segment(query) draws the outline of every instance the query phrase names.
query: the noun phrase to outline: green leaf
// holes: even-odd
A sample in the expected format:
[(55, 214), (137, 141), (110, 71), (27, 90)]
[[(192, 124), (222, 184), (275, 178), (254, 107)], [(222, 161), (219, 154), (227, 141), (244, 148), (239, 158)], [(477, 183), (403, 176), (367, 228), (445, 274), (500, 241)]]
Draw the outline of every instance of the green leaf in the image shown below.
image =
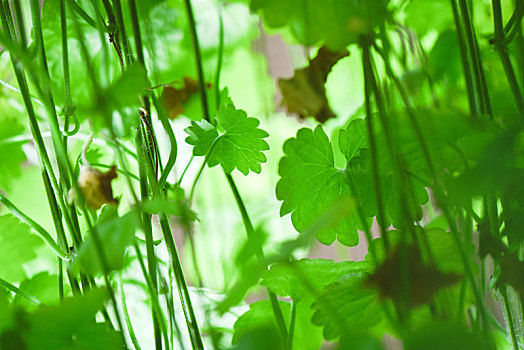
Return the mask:
[[(250, 309), (238, 318), (234, 326), (234, 331), (232, 343), (237, 345), (236, 349), (243, 349), (247, 350), (258, 349), (284, 349), (280, 333), (277, 326), (271, 304), (269, 300), (262, 300), (257, 302), (250, 304)], [(304, 300), (296, 305), (296, 322), (293, 343), (293, 348), (307, 350), (316, 350), (320, 348), (322, 343), (321, 329), (311, 324), (311, 319), (313, 311), (310, 307), (311, 300)], [(291, 308), (291, 304), (283, 301), (279, 301), (280, 307), (282, 311), (287, 327), (289, 327), (289, 317)], [(256, 344), (253, 340), (263, 341)], [(264, 339), (265, 336), (269, 337)]]
[(269, 146), (263, 139), (269, 136), (266, 132), (258, 127), (260, 122), (255, 118), (249, 118), (245, 111), (236, 109), (232, 103), (221, 107), (217, 113), (216, 120), (220, 128), (224, 130), (223, 134), (219, 134), (216, 128), (206, 121), (198, 122), (192, 122), (191, 126), (185, 129), (186, 132), (189, 136), (185, 139), (187, 143), (194, 146), (193, 153), (196, 156), (206, 156), (208, 165), (212, 167), (220, 164), (229, 174), (236, 168), (246, 176), (250, 170), (256, 173), (261, 173), (261, 164), (267, 161), (266, 157), (262, 151), (268, 150)]
[(15, 118), (2, 116), (4, 117), (0, 117), (0, 154), (2, 155), (2, 159), (0, 162), (0, 190), (8, 190), (15, 179), (21, 175), (21, 164), (26, 158), (22, 148), (24, 141), (14, 141), (9, 139), (13, 137), (22, 134), (24, 127)]
[[(276, 189), (277, 198), (283, 201), (280, 212), (281, 216), (291, 213), (291, 219), (294, 226), (299, 232), (304, 232), (320, 219), (338, 200), (350, 197), (349, 187), (346, 183), (343, 171), (334, 167), (334, 159), (332, 145), (320, 124), (313, 130), (305, 128), (299, 130), (296, 137), (287, 140), (284, 144), (284, 155), (279, 164), (279, 174), (281, 178), (277, 184)], [(349, 246), (358, 244), (357, 224), (354, 216), (348, 216), (334, 227), (321, 230), (317, 233), (317, 237), (323, 244), (331, 244), (336, 238), (342, 243)]]
[(361, 35), (372, 32), (379, 24), (383, 23), (387, 15), (387, 1), (348, 1), (328, 0), (324, 1), (304, 0), (251, 0), (251, 11), (260, 13), (266, 25), (275, 28), (288, 26), (296, 39), (306, 46), (312, 46), (324, 41), (330, 49), (337, 50), (356, 42)]
[[(22, 290), (35, 297), (45, 305), (49, 305), (57, 303), (59, 301), (58, 286), (58, 279), (56, 275), (51, 275), (47, 272), (41, 272), (22, 282), (19, 287)], [(14, 299), (14, 304), (23, 306), (26, 310), (32, 310), (38, 307), (19, 295), (16, 295)], [(67, 296), (68, 290), (68, 286), (66, 283), (65, 293)]]
[(121, 339), (117, 332), (110, 330), (109, 326), (103, 323), (96, 323), (95, 317), (104, 305), (106, 293), (100, 290), (93, 290), (82, 296), (66, 299), (59, 305), (39, 309), (32, 314), (21, 313), (17, 318), (16, 328), (2, 335), (2, 341), (8, 341), (10, 337), (19, 340), (18, 347), (35, 350), (54, 349), (69, 349), (73, 350), (98, 349), (104, 349), (111, 350), (121, 348)]
[[(103, 208), (97, 223), (95, 227), (99, 236), (108, 265), (109, 270), (118, 270), (124, 267), (124, 258), (127, 247), (132, 244), (135, 235), (135, 231), (138, 226), (137, 212), (131, 211), (119, 218), (117, 211), (114, 207), (107, 205)], [(99, 257), (99, 253), (96, 248), (91, 232), (82, 245), (77, 257), (74, 262), (74, 266), (89, 274), (94, 274), (103, 272)]]
[(319, 259), (302, 259), (302, 260), (285, 263), (278, 263), (271, 266), (271, 268), (263, 273), (262, 278), (261, 285), (265, 286), (274, 293), (286, 297), (290, 297), (296, 301), (300, 300), (309, 295), (315, 295), (316, 292), (321, 290), (328, 284), (336, 282), (342, 276), (348, 274), (370, 271), (371, 265), (366, 262), (357, 262), (349, 261), (337, 263), (331, 260)]
[(213, 144), (219, 137), (218, 131), (216, 129), (212, 124), (205, 120), (200, 121), (202, 122), (195, 121), (191, 123), (192, 125), (184, 130), (189, 135), (186, 139), (187, 143), (194, 146), (193, 149), (193, 155), (198, 156), (206, 156), (208, 152), (211, 148)]
[[(415, 30), (418, 35), (422, 36), (432, 29), (442, 30), (453, 24), (453, 18), (450, 3), (446, 0), (411, 0), (406, 7), (406, 24)], [(429, 21), (427, 17), (428, 13), (438, 13), (440, 16), (433, 16)]]
[(311, 306), (316, 310), (311, 321), (315, 324), (323, 327), (323, 334), (326, 340), (332, 340), (343, 334), (350, 333), (354, 334), (370, 332), (373, 328), (378, 326), (383, 321), (382, 308), (379, 304), (377, 293), (372, 290), (361, 288), (361, 278), (359, 274), (343, 276), (338, 282), (330, 284), (324, 288), (323, 292)]
[(146, 72), (143, 66), (138, 64), (135, 64), (122, 73), (122, 75), (115, 80), (107, 90), (108, 97), (112, 103), (115, 109), (139, 104), (139, 96), (144, 93), (149, 84), (147, 79)]
[(417, 329), (404, 334), (404, 344), (406, 349), (422, 349), (429, 350), (452, 349), (459, 349), (470, 350), (487, 349), (491, 348), (479, 335), (473, 334), (463, 327), (463, 325), (448, 321), (432, 321)]
[(360, 156), (360, 148), (368, 148), (368, 137), (366, 125), (364, 119), (356, 119), (349, 124), (347, 128), (340, 131), (339, 138), (339, 147), (348, 162), (356, 156)]
[(23, 280), (26, 275), (24, 268), (24, 264), (36, 258), (37, 256), (36, 251), (44, 244), (40, 237), (32, 233), (29, 227), (14, 216), (7, 214), (0, 217), (0, 277), (10, 282), (15, 282)]

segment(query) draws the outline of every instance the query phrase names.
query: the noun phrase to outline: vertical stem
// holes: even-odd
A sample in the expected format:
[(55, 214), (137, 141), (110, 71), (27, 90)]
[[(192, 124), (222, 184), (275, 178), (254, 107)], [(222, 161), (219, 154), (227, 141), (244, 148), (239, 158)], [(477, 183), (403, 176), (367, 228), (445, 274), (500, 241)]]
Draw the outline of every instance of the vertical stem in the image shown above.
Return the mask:
[(130, 49), (129, 44), (126, 33), (122, 10), (121, 1), (119, 0), (113, 0), (113, 8), (115, 16), (117, 29), (120, 35), (120, 39), (123, 45), (124, 52), (125, 64), (128, 65), (133, 62), (133, 57)]
[(514, 319), (509, 301), (509, 295), (508, 297), (507, 287), (503, 287), (500, 292), (503, 300), (504, 312), (509, 333), (513, 350), (519, 350), (519, 346), (516, 334), (515, 328)]
[(199, 83), (201, 101), (202, 107), (202, 111), (206, 120), (210, 120), (205, 81), (203, 72), (203, 68), (199, 43), (195, 20), (190, 0), (184, 0), (187, 15), (189, 24), (189, 27), (193, 44), (193, 48), (194, 52)]
[(288, 335), (288, 340), (286, 346), (286, 350), (292, 350), (293, 348), (293, 342), (295, 326), (298, 301), (292, 300), (291, 311), (289, 328)]
[[(364, 85), (365, 106), (366, 114), (366, 118), (368, 137), (369, 141), (373, 172), (373, 179), (375, 191), (375, 195), (377, 204), (377, 221), (379, 225), (381, 236), (383, 240), (385, 251), (389, 251), (389, 238), (387, 234), (386, 220), (387, 220), (385, 212), (381, 186), (376, 143), (374, 128), (372, 117), (371, 98), (371, 92), (370, 85), (365, 78)], [(363, 62), (364, 76), (368, 74), (365, 61)], [(362, 43), (362, 50), (370, 50), (366, 43)], [(364, 51), (363, 53), (363, 61), (364, 59)]]
[(524, 120), (524, 102), (510, 58), (506, 47), (504, 43), (504, 31), (502, 21), (502, 12), (500, 0), (492, 0), (492, 5), (494, 21), (495, 41), (495, 47), (499, 55), (511, 90), (520, 115), (520, 121)]
[(182, 305), (183, 310), (193, 349), (204, 349), (203, 343), (192, 305), (191, 300), (179, 257), (169, 223), (166, 213), (161, 213), (159, 218), (161, 227), (170, 257), (172, 266), (175, 274), (176, 282)]
[(478, 110), (475, 91), (473, 83), (471, 68), (468, 56), (466, 43), (464, 35), (464, 31), (463, 26), (460, 20), (460, 16), (456, 0), (450, 0), (457, 34), (457, 38), (461, 55), (461, 58), (466, 86), (467, 93), (470, 112), (473, 118), (476, 118), (478, 115)]
[(472, 20), (470, 14), (470, 9), (465, 0), (458, 0), (462, 15), (466, 37), (474, 74), (477, 92), (477, 96), (480, 104), (480, 113), (487, 114), (492, 117), (491, 103), (490, 102), (481, 58), (476, 35)]
[[(204, 118), (208, 121), (210, 121), (209, 111), (206, 92), (205, 83), (203, 72), (203, 68), (195, 22), (190, 0), (185, 0), (186, 10), (189, 22), (197, 68), (202, 108)], [(244, 204), (234, 181), (231, 175), (224, 171), (225, 175), (239, 208), (248, 238), (255, 234), (255, 232)], [(275, 318), (286, 344), (287, 341), (287, 330), (280, 306), (276, 297), (276, 295), (268, 290), (269, 299), (270, 299)], [(259, 257), (263, 257), (261, 250), (258, 255)]]

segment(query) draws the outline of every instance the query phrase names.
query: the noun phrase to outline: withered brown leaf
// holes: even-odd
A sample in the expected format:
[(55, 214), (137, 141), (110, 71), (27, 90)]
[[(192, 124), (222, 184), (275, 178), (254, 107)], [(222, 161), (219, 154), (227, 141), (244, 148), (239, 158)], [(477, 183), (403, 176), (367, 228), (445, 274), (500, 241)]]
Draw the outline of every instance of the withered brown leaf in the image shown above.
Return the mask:
[(335, 64), (341, 59), (349, 55), (347, 50), (336, 52), (331, 51), (325, 47), (321, 47), (318, 52), (316, 57), (310, 61), (309, 66), (295, 71), (294, 76), (290, 79), (279, 79), (279, 86), (283, 97), (282, 101), (282, 105), (286, 107), (288, 114), (295, 114), (302, 119), (312, 116), (319, 122), (323, 123), (330, 118), (334, 118), (335, 116), (328, 103), (325, 86), (328, 75)]
[[(423, 263), (419, 249), (412, 245), (408, 245), (405, 250), (409, 284), (409, 307), (415, 307), (430, 302), (436, 293), (442, 288), (450, 286), (454, 284), (460, 280), (460, 276), (453, 273), (444, 273), (434, 268)], [(392, 250), (381, 264), (372, 275), (367, 278), (364, 285), (377, 288), (382, 299), (389, 298), (397, 304), (401, 303), (405, 293), (402, 281), (402, 250), (399, 245)]]
[[(162, 98), (164, 104), (166, 108), (168, 118), (172, 120), (176, 118), (184, 112), (184, 105), (189, 99), (193, 94), (197, 94), (199, 91), (199, 86), (198, 82), (194, 79), (186, 76), (184, 79), (183, 86), (179, 88), (169, 85), (165, 85), (163, 89)], [(208, 83), (206, 87), (209, 88), (210, 84)]]
[(112, 166), (107, 172), (102, 172), (96, 169), (86, 166), (84, 166), (81, 171), (77, 183), (89, 207), (95, 209), (99, 209), (104, 204), (118, 205), (118, 200), (113, 197), (113, 193), (111, 185), (111, 181), (117, 177), (116, 167)]

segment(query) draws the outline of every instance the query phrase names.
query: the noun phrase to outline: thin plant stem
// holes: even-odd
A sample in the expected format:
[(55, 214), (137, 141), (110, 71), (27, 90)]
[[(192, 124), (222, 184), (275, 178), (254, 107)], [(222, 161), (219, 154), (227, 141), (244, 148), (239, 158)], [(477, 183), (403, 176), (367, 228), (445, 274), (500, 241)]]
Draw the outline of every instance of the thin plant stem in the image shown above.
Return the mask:
[(478, 97), (480, 105), (480, 114), (487, 114), (492, 117), (491, 103), (489, 97), (483, 68), (482, 67), (482, 62), (475, 31), (470, 14), (470, 9), (465, 0), (458, 0), (461, 13), (464, 25), (465, 35), (467, 42), (467, 48), (469, 49), (473, 72), (474, 74), (477, 92), (476, 96)]
[(492, 4), (494, 23), (495, 38), (494, 44), (503, 66), (510, 89), (512, 93), (520, 115), (520, 121), (524, 121), (524, 102), (519, 85), (508, 53), (507, 48), (504, 44), (504, 30), (502, 22), (502, 9), (500, 0), (492, 0)]
[(514, 319), (509, 301), (508, 290), (507, 292), (507, 287), (503, 287), (500, 291), (503, 303), (504, 311), (505, 316), (508, 330), (510, 337), (511, 343), (513, 350), (519, 350), (519, 346), (516, 334), (515, 325)]
[(297, 307), (298, 301), (293, 300), (292, 303), (291, 308), (290, 321), (289, 326), (288, 337), (286, 346), (286, 350), (292, 350), (293, 348), (293, 342), (295, 327), (296, 321)]
[[(472, 270), (470, 259), (468, 258), (458, 232), (457, 224), (453, 218), (446, 198), (443, 191), (441, 180), (437, 173), (431, 156), (420, 127), (417, 120), (406, 91), (399, 79), (394, 74), (391, 66), (387, 58), (381, 55), (385, 65), (387, 74), (394, 82), (406, 107), (407, 113), (422, 151), (424, 158), (434, 182), (433, 188), (435, 196), (441, 205), (442, 210), (450, 228), (451, 233), (457, 247), (464, 266), (464, 271), (468, 280), (471, 283), (475, 298), (478, 305), (480, 314), (486, 319), (489, 319), (486, 310)], [(381, 54), (381, 51), (375, 45), (375, 49)]]
[(189, 28), (193, 45), (193, 49), (195, 57), (196, 65), (198, 76), (200, 95), (202, 107), (202, 111), (206, 120), (210, 121), (209, 111), (207, 97), (204, 75), (198, 36), (196, 29), (196, 24), (191, 4), (191, 0), (184, 0), (184, 2), (189, 24)]
[[(121, 301), (124, 317), (125, 322), (129, 333), (130, 338), (135, 349), (136, 350), (141, 350), (138, 340), (134, 331), (128, 310), (125, 295), (124, 287), (122, 282), (119, 283), (120, 287), (120, 291)], [(122, 280), (122, 278), (120, 275), (120, 280)]]
[(460, 20), (460, 14), (458, 9), (457, 0), (450, 0), (451, 5), (457, 34), (457, 38), (461, 56), (461, 60), (466, 86), (468, 100), (470, 112), (473, 118), (476, 118), (478, 114), (477, 99), (474, 88), (471, 68), (467, 52), (467, 48), (465, 39), (463, 26)]
[(40, 307), (43, 307), (44, 305), (42, 302), (35, 297), (5, 280), (1, 278), (0, 279), (0, 286), (1, 286), (27, 300), (33, 304)]

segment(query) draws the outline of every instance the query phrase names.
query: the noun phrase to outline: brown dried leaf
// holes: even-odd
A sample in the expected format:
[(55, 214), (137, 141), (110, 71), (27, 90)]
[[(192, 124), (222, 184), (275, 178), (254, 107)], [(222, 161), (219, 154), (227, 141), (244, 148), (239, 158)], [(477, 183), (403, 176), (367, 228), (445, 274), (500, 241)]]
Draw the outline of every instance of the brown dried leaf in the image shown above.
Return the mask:
[[(430, 266), (424, 264), (421, 258), (420, 251), (416, 247), (411, 245), (406, 247), (407, 260), (408, 266), (409, 292), (409, 307), (415, 307), (430, 302), (436, 293), (442, 288), (450, 286), (454, 284), (460, 280), (460, 276), (453, 273), (443, 273)], [(398, 304), (401, 303), (404, 296), (404, 291), (402, 283), (402, 261), (401, 248), (397, 247), (391, 251), (383, 262), (376, 270), (365, 282), (366, 285), (377, 288), (382, 299), (389, 298)]]
[(77, 183), (88, 205), (94, 209), (99, 209), (104, 204), (118, 205), (118, 200), (113, 197), (113, 192), (111, 186), (111, 181), (117, 177), (116, 167), (114, 166), (106, 172), (102, 172), (96, 169), (89, 167), (83, 167), (80, 173)]
[(328, 75), (335, 64), (341, 59), (349, 55), (347, 50), (337, 52), (333, 52), (325, 47), (321, 47), (318, 52), (317, 56), (311, 61), (308, 67), (301, 69), (295, 71), (294, 76), (290, 79), (279, 79), (279, 85), (283, 98), (282, 105), (286, 106), (288, 114), (296, 114), (302, 120), (312, 115), (318, 122), (323, 123), (330, 118), (334, 118), (336, 116), (329, 106), (326, 94), (325, 85)]
[[(183, 86), (179, 88), (168, 85), (165, 85), (163, 91), (162, 95), (162, 99), (167, 110), (167, 114), (168, 118), (172, 120), (176, 118), (184, 112), (184, 105), (190, 98), (193, 94), (197, 94), (199, 91), (199, 86), (198, 81), (192, 78), (185, 76)], [(206, 87), (210, 87), (209, 82)]]

